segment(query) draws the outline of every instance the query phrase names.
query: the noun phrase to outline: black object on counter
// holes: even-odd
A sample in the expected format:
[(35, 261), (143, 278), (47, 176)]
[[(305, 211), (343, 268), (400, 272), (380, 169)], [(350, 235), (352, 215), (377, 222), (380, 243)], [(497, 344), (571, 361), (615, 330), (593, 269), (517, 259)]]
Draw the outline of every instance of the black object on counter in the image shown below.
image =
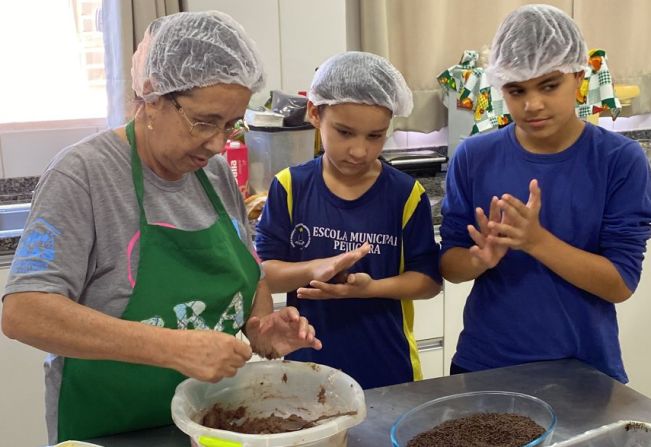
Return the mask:
[(440, 148), (434, 147), (429, 148), (417, 148), (411, 149), (389, 150), (383, 151), (381, 158), (387, 163), (400, 170), (415, 176), (430, 176), (440, 172), (448, 160), (447, 154), (447, 147)]

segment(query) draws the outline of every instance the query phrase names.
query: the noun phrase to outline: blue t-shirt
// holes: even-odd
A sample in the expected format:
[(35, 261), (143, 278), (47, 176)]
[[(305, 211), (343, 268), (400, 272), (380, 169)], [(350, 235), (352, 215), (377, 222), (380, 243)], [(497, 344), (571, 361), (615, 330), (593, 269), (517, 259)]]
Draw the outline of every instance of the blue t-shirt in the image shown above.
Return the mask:
[[(474, 209), (479, 206), (487, 212), (491, 198), (508, 192), (526, 204), (529, 195), (528, 186), (532, 179), (538, 179), (542, 197), (540, 224), (557, 237), (576, 248), (603, 256), (612, 262), (631, 291), (638, 285), (646, 241), (651, 233), (651, 174), (644, 152), (635, 141), (587, 123), (583, 133), (571, 147), (557, 154), (536, 154), (526, 151), (516, 139), (513, 125), (494, 132), (467, 139), (460, 145), (451, 162), (446, 182), (446, 194), (442, 206), (443, 219), (441, 229), (442, 253), (453, 247), (469, 247), (474, 244), (468, 234), (467, 225), (475, 223)], [(453, 361), (465, 369), (478, 370), (536, 361), (576, 357), (624, 383), (628, 380), (623, 365), (618, 338), (618, 327), (614, 305), (572, 285), (524, 252), (511, 249), (495, 268), (489, 270), (476, 279), (464, 309), (464, 325)]]
[[(427, 275), (440, 283), (438, 264), (439, 246), (435, 243), (429, 200), (422, 186), (411, 177), (385, 164), (374, 185), (357, 200), (345, 200), (332, 193), (325, 184), (322, 174), (322, 157), (280, 172), (272, 183), (261, 219), (257, 229), (256, 248), (261, 259), (297, 262), (334, 256), (358, 247), (367, 241), (372, 245), (372, 251), (352, 268), (350, 272), (365, 272), (375, 279), (393, 277), (404, 271), (416, 271)], [(422, 377), (416, 344), (413, 335), (413, 302), (408, 299), (402, 300), (375, 298), (313, 300), (297, 299), (295, 291), (287, 294), (287, 304), (298, 308), (314, 327), (323, 344), (323, 350), (303, 349), (285, 357), (294, 360), (317, 362), (340, 369), (353, 377), (365, 389), (416, 380)]]

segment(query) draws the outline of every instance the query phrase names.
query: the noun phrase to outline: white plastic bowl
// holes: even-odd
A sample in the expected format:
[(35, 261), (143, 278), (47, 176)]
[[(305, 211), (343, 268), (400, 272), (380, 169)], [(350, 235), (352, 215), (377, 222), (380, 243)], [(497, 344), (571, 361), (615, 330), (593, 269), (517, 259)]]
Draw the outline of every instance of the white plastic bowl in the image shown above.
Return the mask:
[(99, 445), (86, 442), (71, 440), (67, 441), (65, 441), (57, 444), (51, 447), (103, 447)]
[[(195, 445), (207, 447), (219, 446), (238, 447), (273, 447), (290, 446), (330, 447), (345, 446), (347, 441), (347, 430), (363, 421), (366, 416), (366, 409), (364, 395), (360, 385), (352, 378), (339, 370), (315, 363), (276, 360), (247, 363), (234, 377), (224, 379), (214, 384), (188, 379), (178, 385), (172, 401), (172, 418), (179, 429), (190, 436)], [(323, 415), (353, 411), (358, 413), (323, 420), (316, 426), (293, 432), (260, 435), (239, 433), (205, 427), (199, 424), (200, 419), (216, 402), (225, 408), (236, 408), (242, 405), (247, 407), (247, 417), (266, 417), (274, 413), (278, 416), (287, 416), (295, 414), (307, 420), (313, 420)], [(317, 397), (325, 392), (322, 404)]]

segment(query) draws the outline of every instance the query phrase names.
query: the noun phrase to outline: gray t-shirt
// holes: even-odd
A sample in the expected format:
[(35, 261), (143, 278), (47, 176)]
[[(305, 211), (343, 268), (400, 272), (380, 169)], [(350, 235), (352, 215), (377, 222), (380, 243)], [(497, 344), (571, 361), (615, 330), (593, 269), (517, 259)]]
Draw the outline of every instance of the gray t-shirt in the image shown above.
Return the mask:
[[(66, 296), (82, 304), (118, 318), (126, 307), (137, 277), (139, 228), (139, 212), (132, 180), (130, 146), (110, 130), (90, 137), (60, 152), (51, 162), (36, 188), (31, 212), (12, 264), (4, 294), (32, 291), (55, 293)], [(166, 225), (186, 230), (198, 230), (212, 225), (218, 216), (194, 173), (188, 174), (178, 181), (163, 180), (143, 165), (145, 210), (148, 223)], [(243, 200), (226, 162), (221, 156), (214, 156), (205, 170), (241, 238), (253, 253), (252, 239)], [(45, 362), (46, 384), (46, 416), (50, 443), (56, 443), (58, 398), (64, 358), (50, 355)]]

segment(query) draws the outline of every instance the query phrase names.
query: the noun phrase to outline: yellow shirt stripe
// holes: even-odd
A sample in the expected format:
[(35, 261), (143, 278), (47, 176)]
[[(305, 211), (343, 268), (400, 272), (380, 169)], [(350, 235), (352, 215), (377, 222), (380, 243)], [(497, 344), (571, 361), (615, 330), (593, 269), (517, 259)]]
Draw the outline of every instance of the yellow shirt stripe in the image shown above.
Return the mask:
[[(414, 319), (414, 309), (413, 300), (406, 298), (401, 300), (401, 304), (403, 316), (403, 331), (408, 342), (412, 367), (414, 375), (413, 380), (415, 381), (423, 379), (421, 363), (419, 357), (417, 344), (413, 333)], [(422, 185), (416, 181), (408, 198), (403, 208), (402, 229), (404, 229), (414, 213), (425, 191)], [(402, 243), (400, 265), (400, 273), (404, 273), (404, 245)]]
[(285, 168), (285, 169), (281, 171), (275, 176), (278, 180), (285, 190), (287, 194), (287, 204), (290, 223), (292, 222), (292, 215), (293, 203), (292, 188), (291, 173), (289, 168)]

